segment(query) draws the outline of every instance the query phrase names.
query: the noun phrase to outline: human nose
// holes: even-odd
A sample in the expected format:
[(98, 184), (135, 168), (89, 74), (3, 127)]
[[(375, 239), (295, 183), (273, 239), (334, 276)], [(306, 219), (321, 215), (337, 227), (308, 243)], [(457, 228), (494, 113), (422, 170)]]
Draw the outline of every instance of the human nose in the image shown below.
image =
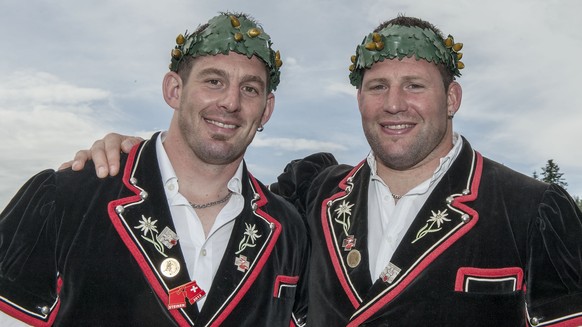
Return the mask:
[(384, 111), (394, 114), (401, 112), (406, 110), (406, 104), (405, 97), (401, 89), (395, 88), (391, 88), (385, 95), (384, 104)]
[(240, 93), (238, 87), (231, 86), (226, 88), (221, 97), (219, 101), (219, 106), (223, 109), (228, 112), (235, 112), (240, 110)]

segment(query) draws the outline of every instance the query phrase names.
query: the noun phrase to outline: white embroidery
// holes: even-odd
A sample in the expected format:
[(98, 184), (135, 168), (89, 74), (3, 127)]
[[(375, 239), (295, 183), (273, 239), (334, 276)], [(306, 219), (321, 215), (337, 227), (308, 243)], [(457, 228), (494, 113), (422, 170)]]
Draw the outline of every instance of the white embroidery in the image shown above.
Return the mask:
[(157, 236), (158, 232), (156, 224), (157, 220), (152, 221), (152, 217), (147, 218), (142, 214), (142, 220), (139, 221), (140, 225), (133, 227), (141, 230), (143, 234), (140, 236), (145, 240), (153, 244), (155, 248), (159, 253), (165, 257), (168, 257), (164, 252), (164, 247), (162, 243), (157, 240)]
[(256, 245), (256, 240), (262, 236), (258, 234), (258, 229), (257, 231), (254, 224), (252, 225), (245, 223), (246, 227), (243, 238), (239, 244), (239, 250), (234, 254), (240, 254), (245, 248), (250, 247), (255, 247)]
[[(428, 233), (437, 232), (441, 230), (441, 224), (447, 221), (451, 221), (451, 219), (445, 218), (448, 216), (447, 209), (441, 212), (440, 210), (437, 212), (432, 211), (432, 216), (427, 220), (427, 224), (419, 230), (417, 234), (415, 239), (410, 243), (414, 243), (422, 238), (428, 234)], [(436, 229), (434, 226), (436, 223)]]
[(343, 228), (345, 235), (347, 235), (351, 225), (350, 219), (351, 217), (351, 209), (354, 205), (355, 204), (350, 204), (344, 200), (335, 211), (337, 214), (337, 218), (336, 216), (335, 221), (343, 226)]

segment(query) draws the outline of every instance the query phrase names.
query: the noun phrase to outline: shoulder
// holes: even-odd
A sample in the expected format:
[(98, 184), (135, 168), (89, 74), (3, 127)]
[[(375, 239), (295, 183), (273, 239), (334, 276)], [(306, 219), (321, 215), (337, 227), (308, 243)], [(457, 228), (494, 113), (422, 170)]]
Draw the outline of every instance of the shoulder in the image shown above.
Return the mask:
[(79, 171), (74, 171), (69, 168), (68, 169), (60, 170), (55, 172), (55, 181), (58, 187), (58, 189), (64, 192), (82, 191), (95, 188), (101, 185), (110, 184), (116, 181), (120, 181), (123, 175), (123, 170), (127, 161), (128, 155), (126, 154), (121, 154), (120, 166), (121, 168), (117, 176), (108, 176), (105, 178), (99, 178), (96, 174), (94, 163), (93, 161), (87, 161), (83, 169)]
[(483, 179), (486, 181), (491, 180), (498, 184), (503, 188), (522, 192), (526, 191), (530, 193), (534, 193), (540, 195), (546, 191), (550, 186), (550, 184), (537, 180), (534, 178), (517, 171), (500, 163), (484, 157), (483, 164)]

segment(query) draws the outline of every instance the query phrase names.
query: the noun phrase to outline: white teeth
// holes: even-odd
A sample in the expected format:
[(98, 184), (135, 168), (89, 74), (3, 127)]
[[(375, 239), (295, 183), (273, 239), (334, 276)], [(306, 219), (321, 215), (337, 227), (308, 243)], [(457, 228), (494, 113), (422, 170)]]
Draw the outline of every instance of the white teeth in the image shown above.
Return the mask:
[(386, 125), (383, 127), (394, 130), (399, 130), (409, 128), (413, 125), (407, 124), (400, 124), (398, 125)]
[(213, 124), (222, 128), (233, 129), (237, 127), (234, 125), (226, 124), (219, 122), (211, 120), (206, 120), (210, 123)]

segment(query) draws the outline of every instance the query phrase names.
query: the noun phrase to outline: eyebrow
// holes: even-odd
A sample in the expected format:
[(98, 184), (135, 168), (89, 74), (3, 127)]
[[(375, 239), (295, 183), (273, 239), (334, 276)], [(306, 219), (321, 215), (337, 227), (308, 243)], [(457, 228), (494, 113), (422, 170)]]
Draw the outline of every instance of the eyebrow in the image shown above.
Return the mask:
[[(216, 68), (207, 68), (199, 72), (198, 76), (203, 77), (213, 75), (217, 75), (223, 78), (227, 79), (228, 77), (228, 73), (224, 70)], [(244, 75), (241, 82), (243, 83), (248, 82), (254, 82), (260, 84), (261, 89), (266, 87), (266, 83), (264, 79), (259, 76), (255, 75)]]
[[(421, 81), (426, 80), (426, 78), (416, 75), (406, 75), (399, 78), (399, 81), (408, 82)], [(373, 78), (369, 80), (364, 84), (362, 85), (366, 85), (372, 83), (385, 83), (385, 84), (389, 83), (390, 79), (383, 77), (376, 77), (378, 78)]]

